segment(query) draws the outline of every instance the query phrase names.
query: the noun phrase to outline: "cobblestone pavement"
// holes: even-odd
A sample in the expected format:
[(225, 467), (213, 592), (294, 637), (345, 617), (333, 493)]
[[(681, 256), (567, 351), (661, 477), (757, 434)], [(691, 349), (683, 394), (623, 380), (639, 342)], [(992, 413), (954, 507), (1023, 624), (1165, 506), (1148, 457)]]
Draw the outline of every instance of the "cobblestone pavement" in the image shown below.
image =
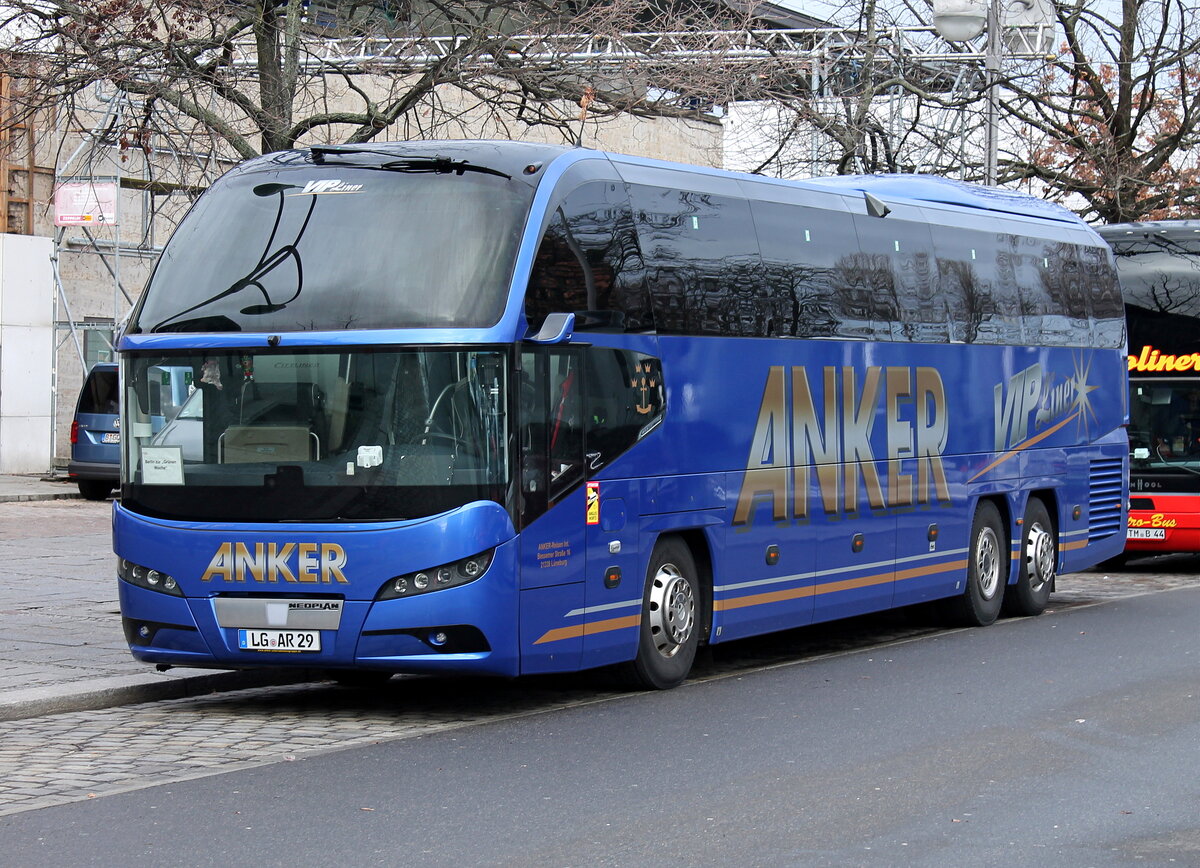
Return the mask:
[[(623, 695), (600, 675), (586, 674), (515, 681), (402, 677), (370, 690), (347, 690), (324, 683), (266, 688), (0, 723), (0, 816), (156, 785), (365, 744), (421, 736), (478, 723), (615, 699)], [(937, 631), (908, 613), (887, 613), (719, 646), (697, 666), (695, 678), (705, 679), (745, 673), (765, 666), (786, 665), (854, 648), (883, 646)], [(1154, 564), (1155, 573), (1137, 570), (1063, 576), (1048, 614), (1121, 597), (1200, 584), (1196, 559), (1163, 560)]]
[(138, 674), (146, 669), (130, 657), (120, 628), (114, 560), (111, 550), (111, 504), (74, 500), (0, 503), (0, 639), (0, 695), (19, 689), (59, 685), (105, 677)]

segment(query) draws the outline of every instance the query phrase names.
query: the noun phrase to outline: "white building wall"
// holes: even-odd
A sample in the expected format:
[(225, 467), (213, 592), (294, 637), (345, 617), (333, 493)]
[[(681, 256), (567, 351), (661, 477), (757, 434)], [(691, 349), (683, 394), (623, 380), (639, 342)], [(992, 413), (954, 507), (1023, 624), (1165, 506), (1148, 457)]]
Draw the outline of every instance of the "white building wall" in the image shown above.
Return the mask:
[(53, 322), (53, 299), (54, 285), (51, 264), (52, 240), (44, 237), (2, 234), (0, 238), (0, 473), (45, 473), (51, 465)]

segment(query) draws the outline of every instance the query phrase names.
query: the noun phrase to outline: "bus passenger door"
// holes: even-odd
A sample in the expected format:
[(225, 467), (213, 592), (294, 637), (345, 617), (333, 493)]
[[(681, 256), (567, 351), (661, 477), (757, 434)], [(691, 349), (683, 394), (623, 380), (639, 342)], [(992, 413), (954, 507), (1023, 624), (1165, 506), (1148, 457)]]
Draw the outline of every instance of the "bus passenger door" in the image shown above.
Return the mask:
[(626, 469), (638, 462), (621, 463), (622, 456), (655, 430), (662, 417), (664, 398), (660, 360), (655, 356), (627, 349), (593, 346), (584, 351), (584, 409), (587, 513), (585, 517), (588, 549), (585, 589), (587, 627), (584, 639), (584, 667), (592, 667), (632, 659), (636, 654), (640, 628), (647, 553), (639, 544), (645, 480)]
[(518, 419), (521, 540), (519, 567), (521, 673), (574, 671), (580, 667), (584, 628), (584, 582), (586, 557), (585, 502), (580, 352), (569, 348), (523, 350), (518, 378)]

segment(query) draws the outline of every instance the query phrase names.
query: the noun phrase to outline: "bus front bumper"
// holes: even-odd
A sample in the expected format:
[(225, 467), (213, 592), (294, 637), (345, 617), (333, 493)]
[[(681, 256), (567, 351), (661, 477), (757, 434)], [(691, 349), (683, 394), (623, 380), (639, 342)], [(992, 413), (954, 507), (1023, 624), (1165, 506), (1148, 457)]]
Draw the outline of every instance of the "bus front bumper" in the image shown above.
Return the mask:
[[(498, 548), (489, 572), (474, 582), (405, 599), (365, 601), (343, 599), (337, 628), (314, 630), (314, 650), (277, 650), (268, 643), (247, 641), (246, 632), (275, 635), (275, 631), (255, 631), (219, 623), (215, 596), (178, 598), (119, 580), (119, 598), (126, 640), (135, 659), (148, 663), (185, 667), (236, 669), (271, 667), (294, 667), (318, 669), (362, 669), (414, 673), (465, 673), (510, 676), (519, 674), (517, 595), (503, 577), (512, 575), (514, 542)], [(243, 599), (286, 600), (283, 594)]]
[(1189, 498), (1189, 509), (1151, 510), (1129, 510), (1125, 552), (1138, 552), (1148, 554), (1178, 552), (1200, 552), (1200, 512), (1195, 510), (1200, 507), (1200, 499), (1193, 497)]

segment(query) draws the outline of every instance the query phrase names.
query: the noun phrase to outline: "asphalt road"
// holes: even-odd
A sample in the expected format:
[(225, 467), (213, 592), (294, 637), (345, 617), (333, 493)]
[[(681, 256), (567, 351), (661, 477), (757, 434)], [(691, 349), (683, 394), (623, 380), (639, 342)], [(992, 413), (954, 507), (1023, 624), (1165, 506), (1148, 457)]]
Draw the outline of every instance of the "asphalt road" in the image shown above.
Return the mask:
[[(1182, 865), (1200, 865), (1200, 588), (1187, 587), (1006, 621), (982, 630), (894, 632), (867, 647), (828, 650), (789, 661), (731, 666), (718, 660), (699, 679), (668, 693), (622, 694), (560, 682), (509, 685), (511, 704), (424, 728), (408, 726), (410, 713), (493, 702), (493, 688), (471, 681), (394, 681), (382, 697), (351, 699), (339, 709), (343, 717), (369, 709), (376, 724), (352, 746), (324, 752), (319, 730), (310, 751), (271, 755), (271, 738), (224, 773), (178, 765), (188, 729), (141, 725), (137, 736), (162, 757), (162, 766), (119, 793), (0, 816), (0, 840), (7, 865), (128, 863), (293, 865), (333, 861), (346, 865)], [(313, 728), (305, 709), (330, 705), (330, 687), (300, 687), (205, 699), (201, 714), (180, 703), (173, 719), (202, 723), (226, 705), (239, 706), (235, 720)], [(255, 734), (209, 729), (197, 740), (233, 752)], [(128, 730), (134, 709), (114, 711), (117, 731)], [(530, 689), (544, 696), (527, 705), (521, 697)]]

